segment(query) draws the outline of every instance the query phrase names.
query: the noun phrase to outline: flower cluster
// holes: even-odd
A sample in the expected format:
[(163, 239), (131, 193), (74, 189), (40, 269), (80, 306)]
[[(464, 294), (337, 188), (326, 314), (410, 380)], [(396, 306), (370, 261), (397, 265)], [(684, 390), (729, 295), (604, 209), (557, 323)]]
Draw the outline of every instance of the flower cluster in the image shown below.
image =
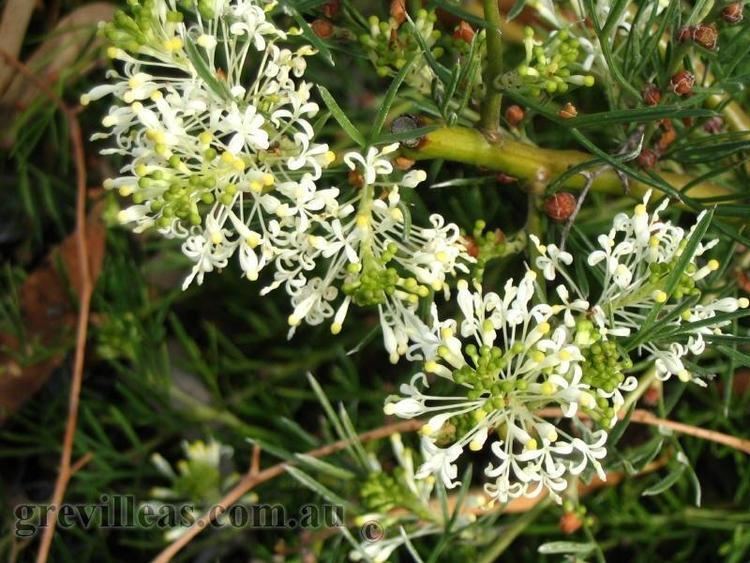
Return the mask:
[[(432, 56), (439, 59), (445, 50), (436, 44), (441, 35), (440, 31), (433, 29), (438, 17), (435, 12), (422, 9), (417, 12), (412, 28), (403, 24), (404, 19), (393, 16), (386, 21), (382, 21), (375, 15), (369, 17), (369, 33), (362, 34), (359, 39), (372, 61), (379, 76), (395, 75), (411, 58), (422, 53), (422, 47), (415, 37), (415, 33), (419, 34), (424, 45), (428, 47)], [(435, 76), (429, 65), (424, 60), (415, 64), (405, 78), (406, 83), (420, 91), (429, 92)]]
[(589, 73), (594, 59), (588, 39), (572, 37), (567, 29), (552, 32), (544, 43), (534, 39), (534, 30), (528, 26), (525, 31), (524, 43), (526, 55), (524, 63), (518, 67), (517, 71), (523, 83), (533, 96), (539, 96), (544, 92), (551, 95), (565, 93), (570, 86), (581, 86), (590, 87), (594, 85), (595, 80), (593, 75)]
[[(485, 468), (487, 494), (502, 502), (521, 496), (534, 496), (545, 490), (559, 501), (571, 475), (578, 475), (590, 467), (605, 479), (601, 461), (606, 455), (607, 430), (613, 426), (625, 401), (623, 394), (636, 389), (637, 379), (628, 373), (633, 367), (631, 353), (653, 360), (660, 379), (675, 375), (684, 381), (702, 382), (686, 370), (683, 359), (686, 354), (702, 354), (707, 336), (719, 334), (728, 321), (718, 315), (749, 306), (747, 299), (706, 295), (700, 288), (707, 276), (718, 268), (718, 262), (701, 258), (716, 242), (700, 243), (702, 216), (689, 232), (659, 218), (667, 201), (648, 214), (649, 193), (631, 215), (617, 214), (610, 232), (598, 238), (599, 246), (586, 259), (601, 280), (601, 291), (596, 299), (584, 293), (566, 271), (574, 257), (553, 244), (544, 245), (532, 235), (539, 254), (535, 264), (546, 280), (556, 283), (554, 305), (535, 298), (542, 293), (535, 271), (528, 271), (518, 284), (509, 279), (501, 293), (483, 293), (479, 287), (471, 290), (466, 282), (459, 282), (457, 301), (462, 314), (461, 322), (434, 320), (429, 336), (423, 336), (418, 344), (425, 360), (423, 370), (386, 402), (385, 413), (407, 418), (427, 416), (422, 442), (426, 459), (416, 476), (438, 475), (448, 488), (457, 485), (457, 461), (466, 450), (482, 450), (487, 442), (497, 461)], [(649, 338), (642, 342), (628, 340), (647, 324), (649, 317), (664, 324), (663, 337)], [(579, 422), (582, 418), (596, 423), (594, 430)], [(566, 424), (549, 422), (556, 418)]]
[(307, 45), (293, 51), (278, 46), (287, 34), (265, 18), (270, 5), (258, 0), (200, 1), (191, 10), (173, 0), (146, 0), (132, 5), (132, 16), (120, 11), (103, 32), (112, 43), (108, 55), (122, 63), (122, 72), (109, 71), (109, 83), (93, 88), (81, 101), (85, 104), (110, 94), (116, 101), (102, 122), (106, 130), (93, 138), (112, 139), (114, 146), (101, 152), (126, 157), (120, 177), (107, 180), (104, 186), (132, 199), (133, 204), (119, 214), (122, 222), (132, 224), (137, 232), (153, 226), (166, 236), (183, 239), (183, 253), (196, 264), (184, 287), (195, 279), (200, 284), (205, 273), (223, 268), (236, 253), (247, 277), (254, 280), (274, 255), (272, 239), (297, 218), (304, 221), (307, 215), (325, 205), (332, 192), (316, 192), (315, 182), (335, 157), (325, 144), (314, 143), (310, 120), (318, 113), (318, 105), (310, 100), (311, 84), (300, 80), (306, 68), (305, 57), (315, 52)]
[[(182, 443), (185, 458), (179, 460), (174, 468), (160, 453), (154, 453), (151, 458), (152, 463), (162, 476), (170, 481), (169, 486), (155, 487), (150, 490), (151, 500), (145, 503), (156, 514), (170, 514), (165, 502), (174, 504), (179, 501), (185, 502), (178, 522), (165, 533), (165, 540), (173, 540), (185, 533), (191, 523), (199, 518), (203, 512), (218, 503), (227, 491), (239, 480), (240, 474), (235, 471), (232, 463), (233, 451), (231, 447), (211, 439), (207, 442), (200, 440)], [(257, 501), (257, 497), (253, 492), (243, 497), (242, 502), (252, 503)], [(220, 522), (226, 523), (226, 515)]]
[[(362, 485), (360, 495), (365, 512), (354, 519), (354, 525), (363, 526), (377, 522), (381, 529), (398, 529), (399, 533), (374, 541), (367, 537), (367, 528), (361, 528), (365, 540), (355, 545), (350, 554), (351, 559), (357, 561), (364, 559), (380, 562), (387, 561), (394, 551), (417, 538), (444, 533), (447, 523), (444, 512), (435, 508), (440, 500), (435, 496), (435, 479), (419, 479), (416, 473), (420, 455), (404, 446), (400, 434), (393, 434), (390, 439), (392, 448), (397, 464), (392, 470), (385, 470), (377, 461)], [(461, 505), (460, 513), (456, 514), (451, 524), (452, 530), (460, 535), (470, 535), (469, 527), (477, 518), (475, 514), (485, 508), (484, 496), (468, 494)]]
[(459, 272), (468, 272), (467, 264), (472, 261), (457, 227), (436, 214), (430, 216), (430, 227), (421, 227), (408, 220), (409, 209), (401, 202), (401, 190), (415, 187), (427, 177), (423, 171), (409, 171), (397, 183), (393, 178), (393, 166), (386, 156), (396, 150), (397, 144), (380, 149), (372, 148), (364, 155), (354, 152), (348, 153), (343, 157), (359, 184), (353, 194), (313, 217), (308, 228), (299, 228), (287, 241), (281, 241), (274, 282), (262, 291), (268, 292), (283, 284), (291, 296), (293, 311), (289, 318), (292, 330), (303, 321), (315, 325), (332, 318), (331, 330), (335, 334), (340, 332), (351, 304), (377, 307), (386, 348), (393, 362), (409, 352), (409, 342), (417, 337), (423, 326), (416, 313), (418, 302), (438, 291), (449, 291), (445, 280)]
[(182, 252), (195, 264), (183, 287), (202, 282), (206, 273), (223, 269), (235, 255), (245, 276), (254, 282), (268, 265), (274, 265), (273, 280), (262, 293), (283, 286), (291, 298), (290, 336), (302, 321), (314, 325), (330, 319), (332, 333), (340, 333), (350, 304), (378, 307), (386, 347), (392, 361), (407, 353), (410, 336), (421, 329), (416, 313), (418, 301), (447, 288), (445, 278), (465, 269), (470, 260), (457, 227), (432, 214), (428, 228), (411, 223), (408, 209), (401, 201), (401, 190), (413, 188), (427, 177), (423, 171), (412, 171), (397, 179), (388, 156), (398, 145), (344, 155), (344, 161), (359, 180), (352, 193), (319, 186), (323, 170), (336, 159), (326, 144), (315, 143), (311, 120), (320, 109), (310, 98), (312, 85), (301, 79), (306, 69), (305, 57), (315, 52), (307, 45), (293, 51), (278, 46), (288, 35), (266, 17), (273, 5), (257, 0), (201, 1), (194, 4), (172, 0), (146, 0), (132, 3), (132, 16), (121, 12), (103, 31), (112, 43), (108, 53), (123, 64), (123, 72), (109, 71), (110, 83), (95, 88), (83, 97), (84, 104), (111, 94), (117, 100), (102, 123), (107, 130), (94, 137), (112, 140), (114, 146), (102, 152), (126, 157), (121, 177), (105, 181), (105, 186), (131, 198), (134, 204), (120, 212), (120, 219), (138, 231), (153, 227), (166, 236), (183, 240)]
[[(482, 449), (489, 438), (498, 464), (487, 467), (485, 474), (494, 480), (486, 485), (487, 494), (503, 502), (519, 496), (534, 496), (545, 488), (556, 494), (565, 488), (567, 474), (580, 474), (589, 464), (602, 474), (599, 461), (604, 455), (605, 432), (599, 429), (584, 440), (546, 421), (539, 412), (550, 407), (558, 417), (571, 418), (580, 410), (609, 424), (622, 400), (619, 390), (633, 388), (633, 378), (619, 382), (616, 389), (608, 394), (583, 382), (583, 354), (576, 340), (579, 331), (573, 315), (586, 311), (588, 302), (577, 300), (554, 306), (533, 303), (537, 285), (535, 272), (528, 272), (517, 284), (508, 280), (501, 295), (473, 290), (465, 283), (460, 284), (457, 299), (463, 318), (461, 322), (445, 321), (435, 327), (437, 344), (434, 357), (426, 359), (423, 371), (401, 388), (401, 395), (385, 405), (386, 413), (406, 417), (426, 415), (430, 417), (423, 429), (423, 445), (428, 461), (420, 468), (418, 475), (438, 474), (448, 488), (456, 485), (457, 470), (456, 461), (466, 448), (475, 451)], [(445, 394), (428, 392), (431, 373), (451, 384)], [(443, 389), (444, 383), (439, 380), (431, 385)], [(558, 288), (561, 298), (565, 297), (564, 285)]]

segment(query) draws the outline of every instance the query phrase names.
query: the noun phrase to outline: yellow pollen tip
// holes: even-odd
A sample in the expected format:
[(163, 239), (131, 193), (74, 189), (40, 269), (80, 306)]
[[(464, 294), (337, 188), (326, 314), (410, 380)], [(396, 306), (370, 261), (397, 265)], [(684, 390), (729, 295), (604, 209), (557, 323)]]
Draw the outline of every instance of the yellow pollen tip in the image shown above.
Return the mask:
[(664, 303), (667, 301), (668, 297), (667, 293), (661, 290), (656, 290), (652, 295), (653, 298), (655, 302), (660, 303)]
[(175, 51), (180, 50), (183, 46), (183, 42), (181, 38), (177, 37), (172, 37), (174, 38), (169, 39), (164, 42), (164, 46), (167, 51)]
[(543, 395), (550, 395), (554, 394), (556, 390), (555, 385), (550, 382), (544, 382), (541, 386), (541, 391)]
[(213, 139), (213, 135), (211, 132), (205, 131), (198, 136), (198, 138), (201, 144), (205, 145), (209, 145)]
[(341, 331), (343, 326), (339, 323), (333, 323), (330, 328), (330, 330), (333, 335), (338, 335)]
[(544, 335), (550, 332), (551, 328), (551, 326), (548, 322), (544, 322), (537, 326), (539, 327), (538, 328), (539, 332)]
[(370, 223), (370, 218), (369, 216), (364, 214), (359, 214), (356, 219), (356, 223), (359, 228), (364, 229), (368, 228)]
[(335, 152), (331, 151), (327, 151), (325, 154), (325, 161), (326, 165), (328, 165), (334, 162), (336, 158)]
[(645, 205), (644, 204), (640, 204), (635, 207), (634, 212), (637, 215), (644, 215), (647, 213), (647, 209)]
[(431, 360), (424, 363), (424, 370), (429, 373), (435, 373), (437, 372), (439, 368), (439, 364), (436, 362)]
[(291, 314), (288, 318), (288, 324), (291, 326), (297, 326), (301, 323), (301, 319), (297, 316), (295, 314)]
[(123, 197), (127, 197), (131, 195), (135, 190), (134, 186), (130, 185), (124, 185), (119, 188), (118, 193)]
[(720, 265), (719, 261), (715, 259), (711, 259), (707, 264), (709, 270), (714, 271), (718, 270), (720, 266)]
[(677, 375), (681, 382), (689, 382), (691, 379), (691, 373), (686, 370), (681, 370)]
[(266, 187), (272, 186), (275, 182), (275, 177), (271, 174), (266, 174), (265, 173), (262, 179), (263, 183)]
[(525, 445), (526, 449), (530, 450), (534, 450), (538, 449), (538, 445), (537, 441), (533, 438), (530, 438)]
[(261, 183), (257, 181), (251, 181), (250, 184), (250, 190), (256, 193), (260, 193), (261, 192), (263, 187)]
[(750, 304), (750, 300), (747, 298), (743, 297), (738, 299), (738, 306), (741, 308), (747, 308)]
[(483, 443), (478, 440), (475, 439), (471, 441), (469, 445), (469, 449), (472, 451), (478, 451), (482, 449)]
[(221, 232), (217, 231), (216, 231), (211, 234), (211, 240), (213, 244), (220, 244), (223, 240), (223, 236)]

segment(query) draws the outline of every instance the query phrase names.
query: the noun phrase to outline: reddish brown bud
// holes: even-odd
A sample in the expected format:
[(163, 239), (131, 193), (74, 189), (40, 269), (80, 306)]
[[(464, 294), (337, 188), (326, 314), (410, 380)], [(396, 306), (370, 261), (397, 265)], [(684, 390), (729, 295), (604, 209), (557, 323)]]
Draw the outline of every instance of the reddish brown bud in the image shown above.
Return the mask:
[(718, 37), (718, 33), (715, 25), (711, 24), (712, 25), (699, 24), (693, 29), (692, 39), (701, 46), (706, 49), (712, 50), (716, 48)]
[(740, 270), (742, 269), (737, 269), (735, 273), (738, 286), (746, 292), (750, 293), (750, 276), (747, 272)]
[(711, 134), (715, 134), (719, 133), (723, 129), (724, 123), (723, 119), (719, 116), (715, 116), (710, 118), (704, 123), (703, 128), (706, 132)]
[(743, 19), (743, 2), (736, 2), (726, 6), (721, 12), (721, 16), (724, 21), (731, 24), (735, 24), (741, 22)]
[(350, 170), (347, 177), (349, 184), (353, 187), (358, 188), (362, 188), (364, 185), (364, 177), (359, 171), (355, 170)]
[(327, 18), (332, 19), (338, 15), (340, 11), (341, 0), (330, 0), (322, 5), (322, 11), (323, 15)]
[(546, 198), (544, 202), (544, 211), (547, 216), (554, 221), (559, 222), (567, 221), (571, 217), (575, 211), (577, 203), (576, 197), (572, 194), (568, 192), (558, 192)]
[(644, 103), (648, 106), (654, 106), (658, 104), (661, 100), (662, 95), (660, 89), (656, 85), (652, 84), (648, 84), (643, 90), (642, 95)]
[(677, 40), (681, 43), (687, 42), (692, 39), (694, 28), (693, 26), (684, 26), (678, 30), (677, 35)]
[(310, 24), (313, 31), (317, 36), (323, 39), (327, 39), (333, 35), (334, 29), (333, 25), (328, 20), (322, 19), (316, 19)]
[(497, 173), (496, 176), (496, 180), (501, 184), (506, 185), (515, 183), (519, 180), (515, 177), (511, 176), (504, 173)]
[(400, 170), (404, 171), (408, 170), (414, 166), (415, 161), (407, 158), (403, 156), (398, 156), (394, 161), (395, 166)]
[(665, 128), (658, 141), (656, 147), (659, 152), (665, 152), (674, 141), (676, 140), (677, 136), (676, 132), (670, 123), (669, 127)]
[(406, 13), (406, 9), (405, 0), (391, 0), (390, 7), (390, 14), (396, 22), (399, 25), (405, 21), (407, 12)]
[(569, 119), (574, 118), (578, 115), (577, 108), (571, 103), (568, 101), (558, 113), (559, 116), (565, 119)]
[(559, 523), (559, 527), (562, 532), (567, 535), (572, 534), (582, 527), (582, 521), (579, 515), (575, 512), (565, 512), (560, 518)]
[(658, 156), (656, 152), (648, 148), (644, 148), (638, 156), (637, 161), (640, 167), (645, 169), (649, 169), (653, 167), (656, 163), (658, 159)]
[(462, 20), (456, 27), (453, 34), (453, 38), (457, 40), (461, 40), (467, 43), (471, 43), (474, 37), (475, 33), (472, 27), (466, 21)]
[(661, 384), (652, 384), (646, 391), (643, 396), (643, 401), (645, 405), (650, 406), (654, 406), (658, 403), (661, 396)]
[(692, 94), (692, 89), (695, 83), (695, 78), (693, 74), (686, 70), (681, 70), (672, 76), (670, 84), (673, 90), (677, 95), (684, 96)]
[(519, 125), (524, 119), (525, 115), (523, 108), (517, 105), (511, 105), (506, 109), (505, 113), (505, 117), (507, 121), (511, 126), (515, 127)]
[(474, 258), (478, 257), (479, 253), (479, 248), (474, 238), (470, 236), (466, 236), (464, 239), (464, 243), (466, 248), (467, 253)]

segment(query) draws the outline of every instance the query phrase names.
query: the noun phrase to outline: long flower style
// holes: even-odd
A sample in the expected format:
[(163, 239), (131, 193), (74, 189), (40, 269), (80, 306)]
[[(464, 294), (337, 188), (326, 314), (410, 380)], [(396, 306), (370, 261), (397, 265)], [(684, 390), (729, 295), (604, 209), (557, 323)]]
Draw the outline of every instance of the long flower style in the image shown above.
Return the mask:
[[(706, 385), (701, 379), (687, 369), (684, 361), (689, 354), (699, 356), (706, 349), (705, 335), (722, 334), (721, 328), (730, 322), (726, 320), (709, 321), (721, 313), (730, 313), (748, 306), (747, 298), (717, 297), (705, 293), (707, 277), (720, 267), (718, 260), (704, 258), (705, 254), (715, 246), (718, 241), (699, 242), (670, 294), (666, 292), (669, 279), (705, 213), (699, 215), (695, 225), (687, 231), (659, 217), (669, 204), (666, 198), (649, 214), (647, 206), (651, 196), (649, 191), (630, 215), (623, 213), (617, 215), (609, 232), (597, 238), (599, 248), (588, 254), (587, 263), (598, 270), (602, 279), (602, 290), (591, 309), (593, 324), (591, 331), (594, 337), (609, 340), (628, 337), (637, 333), (655, 308), (660, 308), (659, 319), (665, 319), (668, 329), (681, 330), (688, 336), (683, 342), (653, 338), (640, 344), (639, 349), (655, 361), (657, 375), (662, 381), (676, 375), (681, 380)], [(587, 299), (566, 271), (574, 258), (553, 245), (544, 245), (534, 239), (540, 254), (537, 265), (549, 280), (554, 280), (559, 273), (581, 299)], [(700, 322), (700, 326), (692, 328), (690, 324)]]
[(315, 183), (334, 158), (327, 145), (314, 143), (310, 120), (320, 108), (310, 100), (311, 85), (301, 80), (306, 67), (305, 57), (315, 52), (307, 45), (293, 52), (277, 45), (287, 34), (267, 19), (266, 12), (274, 6), (259, 0), (219, 0), (197, 3), (192, 11), (174, 0), (146, 0), (132, 6), (133, 17), (121, 12), (103, 31), (112, 43), (108, 53), (123, 64), (123, 72), (109, 71), (110, 83), (96, 87), (81, 99), (85, 104), (109, 94), (117, 100), (103, 121), (106, 131), (94, 137), (113, 140), (114, 146), (102, 152), (124, 155), (126, 162), (120, 177), (106, 181), (104, 185), (132, 198), (134, 204), (121, 212), (120, 221), (133, 225), (137, 232), (153, 226), (166, 236), (184, 239), (183, 253), (195, 263), (185, 287), (195, 280), (201, 284), (205, 273), (224, 267), (236, 252), (246, 276), (253, 281), (276, 254), (270, 239), (286, 228), (305, 227), (310, 215), (327, 206), (338, 193), (334, 190), (317, 191)]
[[(521, 496), (535, 496), (546, 488), (556, 499), (565, 487), (568, 475), (577, 475), (590, 466), (603, 476), (600, 460), (605, 454), (606, 431), (602, 429), (584, 435), (587, 439), (580, 438), (544, 420), (537, 412), (548, 407), (559, 408), (564, 418), (574, 418), (579, 409), (609, 425), (617, 406), (613, 393), (606, 395), (582, 382), (584, 356), (576, 342), (577, 326), (569, 327), (566, 318), (572, 307), (586, 306), (580, 303), (553, 306), (532, 303), (537, 283), (535, 272), (528, 272), (518, 284), (508, 281), (501, 295), (470, 290), (466, 282), (460, 282), (457, 299), (463, 318), (458, 326), (445, 322), (437, 326), (441, 343), (435, 357), (426, 361), (422, 372), (401, 388), (401, 395), (386, 403), (385, 412), (408, 418), (426, 415), (430, 417), (423, 429), (423, 451), (427, 460), (416, 474), (420, 477), (436, 474), (448, 488), (456, 485), (457, 461), (466, 448), (481, 450), (492, 434), (497, 433), (499, 439), (490, 446), (498, 462), (487, 467), (484, 474), (494, 480), (486, 485), (487, 494), (502, 502)], [(451, 383), (448, 394), (428, 394), (431, 373)], [(620, 385), (631, 389), (634, 381), (626, 381)], [(439, 379), (434, 386), (444, 387)]]
[(313, 217), (310, 229), (298, 229), (275, 239), (279, 252), (274, 283), (264, 289), (264, 294), (284, 284), (291, 297), (293, 310), (289, 317), (292, 333), (302, 321), (315, 325), (332, 318), (331, 330), (335, 335), (341, 331), (351, 304), (377, 307), (383, 332), (384, 344), (393, 363), (409, 352), (410, 341), (425, 329), (415, 312), (420, 299), (427, 298), (432, 291), (447, 291), (446, 280), (458, 272), (468, 272), (467, 264), (472, 261), (456, 225), (448, 223), (438, 214), (431, 215), (429, 228), (406, 222), (408, 210), (401, 202), (401, 190), (415, 188), (427, 175), (422, 171), (409, 171), (399, 180), (394, 179), (393, 167), (387, 156), (396, 150), (397, 145), (389, 145), (380, 149), (372, 148), (364, 155), (352, 151), (344, 156), (345, 163), (362, 178), (362, 186), (340, 204), (327, 206), (326, 210)]

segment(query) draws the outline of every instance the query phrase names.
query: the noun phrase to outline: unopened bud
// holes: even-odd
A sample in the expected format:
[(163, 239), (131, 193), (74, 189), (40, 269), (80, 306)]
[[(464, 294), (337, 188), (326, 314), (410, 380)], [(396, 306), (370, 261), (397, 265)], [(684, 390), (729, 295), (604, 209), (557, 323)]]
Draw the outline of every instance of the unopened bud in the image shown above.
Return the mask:
[(467, 43), (472, 43), (475, 33), (471, 25), (466, 22), (462, 20), (456, 27), (453, 34), (453, 38), (457, 40), (461, 40)]
[(544, 202), (544, 211), (547, 216), (554, 221), (559, 222), (567, 221), (574, 214), (577, 204), (577, 200), (575, 196), (568, 192), (558, 192), (546, 198)]
[(718, 34), (716, 27), (712, 23), (711, 25), (699, 24), (693, 29), (692, 39), (698, 44), (704, 48), (710, 50), (714, 50), (717, 44)]
[(341, 0), (330, 0), (322, 5), (322, 12), (325, 17), (331, 19), (338, 15), (340, 8)]
[(511, 105), (506, 109), (505, 113), (505, 117), (507, 121), (512, 127), (516, 127), (524, 120), (525, 114), (523, 108), (517, 105)]
[(323, 39), (327, 39), (333, 35), (334, 29), (333, 25), (328, 20), (322, 19), (317, 19), (312, 22), (311, 27), (314, 33), (319, 37)]
[(721, 16), (724, 21), (730, 24), (735, 24), (741, 22), (743, 19), (743, 2), (736, 2), (726, 6), (721, 12)]
[(412, 168), (415, 163), (415, 161), (411, 159), (407, 158), (403, 156), (398, 156), (394, 161), (395, 166), (400, 170), (406, 171)]
[(661, 100), (662, 95), (660, 89), (656, 85), (652, 84), (648, 84), (644, 89), (642, 94), (643, 102), (648, 106), (653, 106), (658, 105)]
[(399, 25), (405, 21), (407, 13), (406, 11), (405, 0), (392, 0), (390, 6), (390, 15), (396, 22)]
[(575, 512), (565, 512), (560, 518), (559, 523), (559, 527), (562, 532), (567, 535), (573, 534), (575, 532), (580, 529), (583, 523), (579, 515)]
[(572, 103), (568, 102), (563, 107), (557, 114), (564, 119), (568, 119), (575, 118), (578, 114), (577, 109)]
[(673, 75), (671, 79), (670, 84), (675, 94), (682, 96), (686, 96), (692, 94), (692, 90), (695, 83), (695, 78), (693, 74), (686, 70), (681, 70)]
[(639, 155), (637, 159), (638, 164), (641, 168), (645, 169), (649, 169), (653, 167), (656, 163), (658, 159), (658, 156), (656, 152), (648, 148), (644, 148)]

